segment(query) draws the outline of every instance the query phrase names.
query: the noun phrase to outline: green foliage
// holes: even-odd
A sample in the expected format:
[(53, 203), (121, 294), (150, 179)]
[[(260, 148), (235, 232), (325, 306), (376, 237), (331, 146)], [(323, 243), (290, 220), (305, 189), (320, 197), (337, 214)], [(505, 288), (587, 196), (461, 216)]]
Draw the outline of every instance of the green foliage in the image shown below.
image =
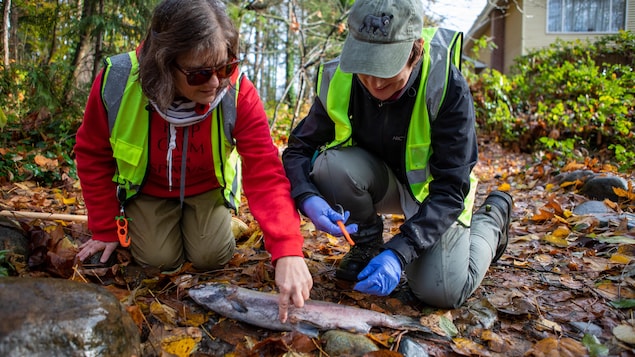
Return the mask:
[(601, 343), (597, 337), (593, 335), (587, 333), (583, 336), (582, 342), (588, 350), (591, 357), (607, 356), (609, 352), (609, 348)]
[(479, 126), (488, 130), (498, 132), (501, 134), (503, 140), (508, 141), (513, 140), (526, 129), (523, 127), (514, 127), (515, 122), (513, 114), (515, 111), (515, 103), (511, 102), (513, 98), (510, 94), (512, 88), (512, 84), (506, 76), (495, 70), (487, 69), (479, 77), (479, 84), (482, 89), (481, 95), (476, 98), (482, 104), (476, 106), (476, 117), (484, 119), (479, 121)]
[(15, 269), (13, 265), (7, 260), (7, 256), (8, 250), (0, 250), (0, 277), (5, 277), (9, 276), (11, 272), (15, 271)]
[(492, 133), (497, 133), (503, 142), (515, 142), (526, 151), (534, 151), (538, 149), (559, 151), (566, 154), (580, 148), (597, 155), (610, 152), (609, 159), (625, 170), (635, 167), (635, 145), (633, 123), (635, 112), (635, 74), (633, 70), (633, 50), (635, 46), (635, 35), (631, 32), (623, 32), (602, 37), (594, 42), (573, 41), (569, 42), (559, 40), (546, 48), (534, 51), (516, 60), (508, 76), (488, 69), (472, 82), (477, 116), (480, 129)]
[[(10, 62), (7, 67), (0, 65), (0, 180), (34, 180), (41, 184), (52, 185), (63, 179), (65, 175), (76, 177), (73, 157), (74, 135), (81, 121), (90, 86), (103, 57), (133, 49), (139, 44), (146, 30), (151, 11), (159, 0), (116, 0), (105, 2), (101, 9), (98, 2), (64, 2), (14, 0), (11, 9)], [(94, 56), (94, 60), (83, 60)]]

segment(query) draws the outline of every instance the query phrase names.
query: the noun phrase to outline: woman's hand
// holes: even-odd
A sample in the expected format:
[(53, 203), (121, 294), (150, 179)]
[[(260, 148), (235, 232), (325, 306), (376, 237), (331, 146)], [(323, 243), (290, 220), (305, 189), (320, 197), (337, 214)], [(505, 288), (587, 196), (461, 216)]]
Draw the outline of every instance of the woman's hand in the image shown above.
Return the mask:
[(79, 246), (80, 252), (76, 255), (81, 262), (93, 255), (102, 251), (104, 251), (99, 261), (103, 264), (106, 263), (119, 244), (117, 241), (113, 242), (105, 242), (91, 239), (91, 240), (85, 242)]
[(303, 257), (297, 256), (288, 256), (277, 259), (275, 267), (275, 279), (279, 292), (279, 318), (282, 323), (287, 321), (289, 304), (292, 303), (295, 307), (300, 308), (304, 306), (304, 301), (309, 299), (311, 289), (313, 282), (312, 277), (305, 262)]

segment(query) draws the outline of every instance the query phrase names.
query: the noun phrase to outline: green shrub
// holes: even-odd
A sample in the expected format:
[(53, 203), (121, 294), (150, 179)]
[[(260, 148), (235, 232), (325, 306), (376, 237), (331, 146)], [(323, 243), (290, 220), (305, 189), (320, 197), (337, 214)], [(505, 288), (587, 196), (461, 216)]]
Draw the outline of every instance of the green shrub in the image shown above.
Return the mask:
[(489, 69), (484, 71), (472, 85), (480, 130), (497, 134), (502, 142), (517, 143), (520, 148), (528, 152), (538, 150), (567, 150), (582, 149), (596, 155), (607, 152), (611, 153), (609, 160), (613, 161), (624, 170), (635, 167), (635, 144), (633, 126), (635, 111), (635, 75), (633, 71), (635, 40), (633, 32), (623, 32), (602, 37), (594, 42), (570, 41), (559, 40), (546, 48), (534, 51), (517, 59), (511, 68), (509, 77)]

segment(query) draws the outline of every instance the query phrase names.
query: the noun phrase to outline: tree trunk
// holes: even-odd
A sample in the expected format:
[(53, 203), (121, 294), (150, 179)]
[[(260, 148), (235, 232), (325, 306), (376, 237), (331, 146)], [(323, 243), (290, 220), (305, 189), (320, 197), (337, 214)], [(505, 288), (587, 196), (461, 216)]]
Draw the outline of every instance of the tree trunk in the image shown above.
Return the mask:
[(72, 73), (69, 73), (69, 77), (66, 81), (65, 99), (67, 102), (71, 101), (75, 94), (77, 88), (83, 84), (91, 81), (93, 72), (91, 66), (93, 64), (90, 51), (91, 47), (91, 27), (88, 20), (95, 12), (96, 0), (87, 0), (83, 2), (79, 23), (80, 24), (79, 33), (79, 40), (77, 43), (71, 63), (71, 67), (74, 69)]
[[(44, 62), (48, 66), (50, 66), (54, 55), (57, 48), (58, 39), (57, 32), (57, 25), (58, 21), (56, 20), (51, 25), (50, 30), (51, 28), (50, 43), (51, 41), (49, 48), (48, 55)], [(60, 6), (59, 0), (56, 3), (56, 7), (55, 14), (59, 16), (54, 17), (59, 20)]]
[[(91, 82), (95, 79), (101, 67), (101, 62), (103, 50), (103, 27), (99, 27), (96, 32), (94, 44), (94, 53), (92, 73), (91, 78)], [(100, 18), (104, 17), (104, 0), (99, 0), (98, 14)]]
[(2, 31), (3, 35), (3, 62), (5, 70), (9, 68), (9, 38), (10, 22), (10, 18), (11, 0), (5, 0), (4, 2), (3, 21)]
[(281, 98), (281, 100), (292, 106), (295, 101), (295, 96), (294, 87), (291, 85), (294, 77), (295, 65), (295, 49), (296, 44), (293, 43), (293, 33), (299, 30), (299, 25), (294, 12), (294, 1), (289, 1), (287, 8), (289, 21), (287, 24), (287, 29), (285, 41), (285, 87), (289, 88), (288, 94), (286, 98)]

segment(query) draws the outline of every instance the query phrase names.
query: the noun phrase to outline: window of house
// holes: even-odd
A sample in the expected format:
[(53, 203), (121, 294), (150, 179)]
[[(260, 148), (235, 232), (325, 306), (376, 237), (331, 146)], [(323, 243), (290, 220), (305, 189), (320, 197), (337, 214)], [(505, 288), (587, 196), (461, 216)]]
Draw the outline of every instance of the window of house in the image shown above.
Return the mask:
[(612, 33), (625, 29), (626, 0), (548, 0), (548, 19), (547, 32), (593, 32)]

